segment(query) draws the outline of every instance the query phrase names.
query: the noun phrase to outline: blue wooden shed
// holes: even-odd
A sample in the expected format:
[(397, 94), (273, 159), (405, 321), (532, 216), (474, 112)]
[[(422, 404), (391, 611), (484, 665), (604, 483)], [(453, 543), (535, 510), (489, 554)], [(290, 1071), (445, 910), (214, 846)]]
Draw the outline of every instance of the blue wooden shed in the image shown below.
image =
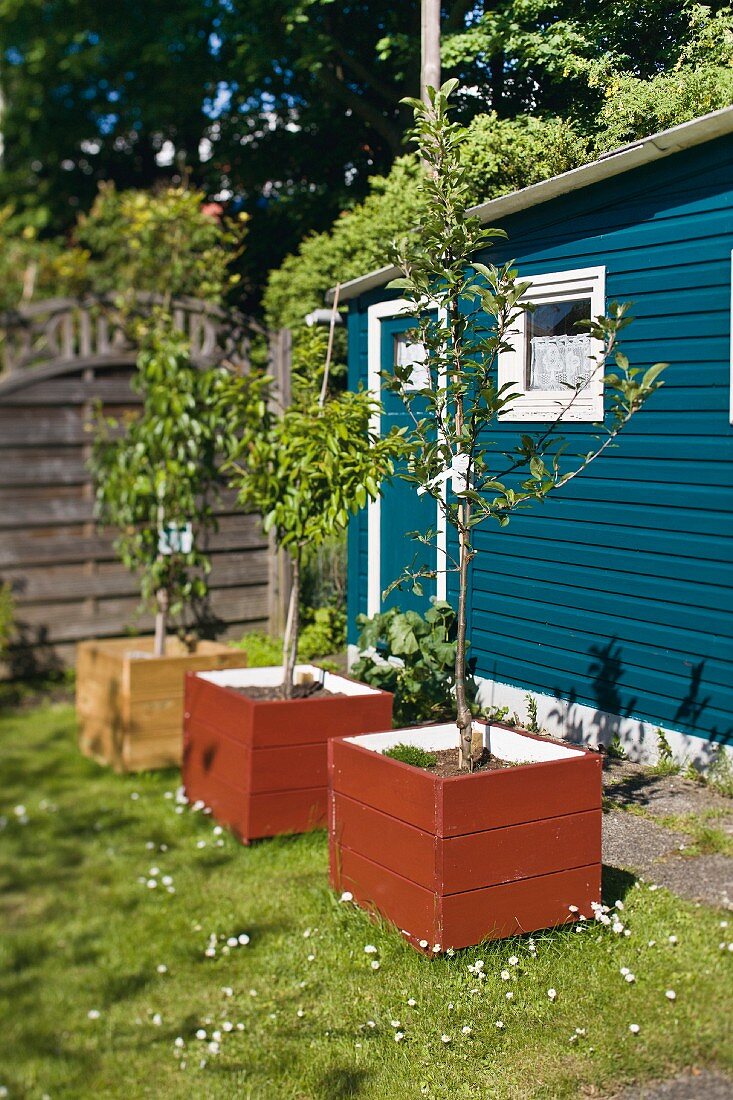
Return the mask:
[[(517, 515), (506, 529), (479, 527), (471, 583), (469, 633), (484, 702), (526, 714), (526, 692), (537, 698), (540, 720), (551, 733), (592, 742), (609, 740), (615, 733), (636, 758), (654, 758), (660, 727), (678, 755), (705, 763), (714, 743), (733, 744), (733, 409), (731, 405), (731, 267), (733, 239), (733, 107), (658, 133), (567, 173), (475, 208), (482, 221), (505, 229), (509, 239), (490, 250), (493, 263), (515, 258), (521, 278), (530, 280), (539, 337), (525, 332), (500, 369), (523, 392), (501, 432), (527, 431), (554, 419), (560, 378), (581, 349), (573, 322), (615, 300), (633, 303), (623, 346), (634, 366), (667, 360), (666, 383), (621, 435), (619, 445), (542, 506)], [(406, 531), (436, 525), (435, 502), (396, 481), (378, 502), (361, 512), (350, 526), (348, 558), (348, 641), (357, 643), (356, 615), (383, 609), (382, 592), (415, 553)], [(397, 270), (387, 266), (341, 286), (341, 302), (348, 301), (349, 385), (380, 391), (380, 373), (411, 352), (398, 291), (385, 289)], [(589, 390), (562, 432), (580, 444), (603, 414), (603, 383)], [(383, 421), (399, 422), (401, 404), (386, 393)], [(414, 597), (396, 592), (390, 600), (419, 607)], [(445, 595), (445, 581), (438, 580), (432, 594)]]

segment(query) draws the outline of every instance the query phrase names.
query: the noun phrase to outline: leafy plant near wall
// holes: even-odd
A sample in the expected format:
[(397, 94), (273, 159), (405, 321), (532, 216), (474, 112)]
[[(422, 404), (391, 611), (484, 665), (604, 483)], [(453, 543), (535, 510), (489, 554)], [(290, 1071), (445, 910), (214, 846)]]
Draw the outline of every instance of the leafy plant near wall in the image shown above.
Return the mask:
[[(215, 525), (213, 505), (219, 481), (219, 452), (225, 444), (220, 406), (227, 373), (221, 369), (199, 370), (190, 362), (188, 342), (171, 326), (165, 314), (158, 313), (147, 328), (139, 328), (143, 346), (133, 384), (143, 398), (143, 412), (122, 422), (100, 417), (91, 463), (96, 489), (96, 513), (99, 523), (117, 528), (116, 550), (123, 564), (140, 577), (142, 601), (156, 612), (155, 655), (164, 654), (168, 617), (180, 615), (195, 601), (206, 597), (210, 560), (203, 547), (206, 533)], [(260, 381), (241, 379), (239, 403), (241, 421), (255, 424), (266, 409)]]
[[(456, 615), (449, 603), (432, 598), (432, 607), (422, 616), (414, 610), (403, 612), (393, 608), (369, 618), (363, 614), (356, 619), (361, 631), (359, 642), (360, 657), (352, 669), (354, 676), (372, 686), (394, 694), (393, 716), (395, 727), (406, 726), (449, 719), (454, 715), (455, 670), (457, 643)], [(468, 704), (475, 710), (476, 687), (469, 670), (466, 687)]]
[(299, 380), (298, 401), (280, 414), (264, 407), (257, 431), (251, 431), (250, 404), (246, 380), (232, 377), (221, 408), (226, 419), (229, 439), (228, 464), (230, 482), (244, 508), (262, 514), (265, 531), (272, 531), (278, 547), (289, 552), (292, 562), (292, 584), (283, 645), (283, 697), (291, 698), (299, 637), (301, 570), (306, 549), (313, 552), (346, 530), (350, 516), (379, 495), (381, 483), (392, 475), (394, 459), (405, 450), (402, 428), (380, 438), (371, 425), (378, 405), (367, 392), (347, 392), (328, 398), (328, 379), (304, 372), (298, 363), (294, 371)]
[[(623, 427), (661, 383), (662, 363), (643, 372), (632, 367), (617, 346), (618, 335), (629, 322), (625, 306), (613, 303), (608, 313), (587, 324), (598, 350), (591, 374), (597, 378), (612, 355), (617, 369), (604, 377), (608, 416), (590, 451), (582, 455), (569, 455), (557, 430), (563, 413), (572, 407), (587, 381), (568, 391), (567, 401), (559, 402), (557, 417), (544, 431), (524, 434), (514, 446), (492, 430), (515, 394), (497, 382), (498, 355), (511, 350), (509, 335), (523, 312), (532, 308), (523, 298), (530, 284), (521, 282), (510, 263), (498, 266), (475, 259), (503, 232), (484, 227), (476, 218), (467, 216), (467, 176), (459, 154), (466, 131), (449, 120), (449, 97), (457, 83), (451, 80), (438, 91), (430, 89), (427, 103), (409, 99), (415, 115), (413, 135), (426, 169), (422, 185), (424, 216), (421, 229), (396, 248), (394, 260), (404, 274), (390, 285), (402, 293), (414, 322), (414, 342), (422, 346), (430, 378), (419, 391), (407, 385), (412, 368), (397, 366), (384, 376), (384, 384), (402, 398), (412, 422), (410, 464), (404, 478), (432, 496), (455, 534), (459, 552), (434, 568), (410, 569), (390, 587), (408, 584), (419, 593), (423, 577), (435, 578), (438, 571), (455, 571), (459, 577), (454, 676), (460, 763), (463, 769), (471, 769), (472, 714), (467, 683), (467, 602), (470, 566), (475, 557), (474, 534), (477, 525), (492, 521), (505, 528), (516, 510), (540, 502), (574, 478), (608, 448)], [(422, 543), (437, 543), (437, 531), (429, 531), (420, 536)], [(442, 489), (449, 477), (454, 491), (446, 498)]]

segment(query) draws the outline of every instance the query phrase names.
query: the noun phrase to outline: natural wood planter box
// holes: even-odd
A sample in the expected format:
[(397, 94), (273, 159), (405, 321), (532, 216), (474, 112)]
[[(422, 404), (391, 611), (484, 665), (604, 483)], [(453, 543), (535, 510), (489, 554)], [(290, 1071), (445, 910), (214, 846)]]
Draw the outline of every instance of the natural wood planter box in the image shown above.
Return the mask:
[(592, 902), (600, 901), (601, 861), (601, 757), (595, 753), (492, 723), (479, 725), (490, 751), (504, 760), (528, 762), (509, 768), (445, 778), (381, 755), (383, 750), (399, 743), (417, 744), (430, 751), (457, 745), (456, 725), (446, 724), (336, 740), (329, 744), (329, 820), (331, 882), (336, 891), (350, 891), (358, 904), (387, 918), (416, 946), (426, 951), (454, 949), (576, 920), (571, 905), (590, 918)]
[(212, 641), (199, 641), (192, 652), (176, 638), (167, 639), (165, 657), (153, 657), (153, 638), (143, 637), (82, 642), (77, 646), (76, 693), (80, 748), (84, 754), (121, 772), (180, 765), (182, 756), (184, 675), (186, 671), (240, 666), (247, 661), (242, 652)]
[(186, 676), (183, 780), (188, 799), (205, 803), (217, 821), (230, 827), (245, 844), (254, 839), (325, 827), (327, 803), (327, 741), (334, 736), (367, 732), (391, 727), (393, 695), (308, 665), (297, 665), (295, 679), (323, 679), (325, 689), (338, 694), (291, 700), (254, 700), (233, 689), (248, 686), (275, 686), (283, 681), (280, 667), (231, 670)]

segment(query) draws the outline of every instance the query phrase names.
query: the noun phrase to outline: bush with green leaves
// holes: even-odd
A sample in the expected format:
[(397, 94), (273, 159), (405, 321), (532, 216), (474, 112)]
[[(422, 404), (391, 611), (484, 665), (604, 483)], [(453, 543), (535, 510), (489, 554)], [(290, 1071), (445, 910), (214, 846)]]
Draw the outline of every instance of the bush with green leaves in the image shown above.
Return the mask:
[[(430, 607), (423, 616), (413, 610), (402, 612), (395, 607), (369, 618), (362, 614), (356, 619), (361, 631), (358, 644), (360, 656), (352, 668), (352, 675), (371, 686), (394, 693), (393, 720), (396, 728), (451, 719), (455, 710), (456, 615), (449, 603), (432, 598)], [(475, 707), (476, 686), (469, 674), (467, 690), (471, 705)]]
[(298, 648), (299, 657), (305, 661), (338, 653), (344, 648), (346, 637), (346, 613), (339, 608), (326, 606), (319, 608), (304, 608), (301, 612), (302, 627), (300, 633)]
[[(205, 600), (210, 562), (205, 546), (206, 535), (215, 525), (214, 505), (220, 482), (219, 455), (225, 443), (221, 402), (229, 374), (221, 369), (200, 370), (190, 362), (188, 341), (171, 326), (168, 316), (157, 312), (141, 332), (142, 346), (133, 385), (143, 398), (142, 411), (121, 421), (100, 417), (91, 463), (96, 495), (96, 515), (100, 524), (118, 529), (115, 547), (122, 563), (139, 577), (143, 604), (156, 612), (155, 654), (163, 655), (169, 616), (185, 616), (195, 601)], [(261, 384), (250, 378), (240, 380), (240, 416), (253, 425), (264, 414), (265, 404)]]
[(300, 630), (300, 583), (304, 555), (331, 542), (346, 530), (351, 516), (380, 494), (382, 482), (392, 476), (395, 459), (404, 452), (403, 429), (394, 429), (384, 438), (374, 430), (373, 421), (379, 405), (368, 392), (345, 392), (328, 398), (328, 379), (322, 370), (308, 374), (296, 362), (294, 371), (299, 380), (298, 401), (281, 412), (264, 407), (256, 431), (251, 430), (250, 400), (245, 379), (231, 377), (223, 407), (227, 426), (229, 479), (243, 508), (261, 514), (265, 531), (272, 532), (277, 546), (289, 554), (292, 564), (292, 583), (283, 644), (283, 696), (291, 697)]
[[(486, 47), (488, 59), (500, 39), (506, 42), (506, 54), (531, 67), (538, 63), (546, 72), (544, 79), (574, 80), (594, 89), (597, 107), (583, 113), (498, 116), (493, 111), (478, 115), (468, 124), (460, 154), (466, 173), (468, 206), (532, 184), (575, 167), (624, 144), (733, 103), (733, 14), (728, 6), (716, 12), (701, 4), (687, 7), (688, 29), (682, 38), (670, 38), (668, 67), (655, 66), (651, 73), (640, 74), (633, 56), (598, 51), (591, 12), (584, 12), (582, 21), (553, 18), (551, 26), (537, 26), (532, 4), (521, 3), (516, 20), (513, 12), (490, 9), (462, 35), (446, 35), (442, 51), (445, 65), (461, 65), (462, 56), (476, 58)], [(418, 157), (410, 154), (397, 159), (388, 175), (370, 179), (367, 199), (341, 213), (329, 230), (305, 237), (297, 251), (270, 274), (263, 301), (269, 325), (297, 327), (307, 312), (321, 305), (327, 288), (385, 264), (385, 243), (420, 225), (422, 214)], [(533, 26), (531, 30), (520, 26), (523, 19)]]
[(219, 305), (239, 277), (231, 271), (231, 265), (242, 250), (247, 218), (223, 219), (221, 206), (205, 202), (204, 192), (180, 186), (155, 191), (135, 190), (117, 191), (112, 183), (101, 184), (98, 196), (89, 213), (80, 217), (74, 235), (76, 243), (89, 255), (89, 280), (96, 293), (120, 292), (151, 293), (167, 298), (192, 297)]
[[(498, 383), (498, 356), (513, 349), (509, 337), (522, 315), (534, 307), (525, 296), (531, 284), (522, 282), (512, 265), (482, 262), (488, 248), (504, 232), (487, 227), (467, 212), (469, 189), (460, 153), (466, 131), (449, 118), (449, 98), (458, 83), (451, 80), (438, 91), (428, 89), (427, 103), (410, 99), (416, 120), (412, 134), (426, 168), (422, 183), (423, 215), (420, 234), (407, 236), (395, 249), (394, 262), (403, 274), (389, 286), (401, 292), (407, 307), (403, 314), (413, 320), (412, 341), (422, 348), (427, 378), (419, 391), (410, 386), (410, 366), (398, 366), (383, 375), (383, 385), (402, 399), (412, 423), (408, 471), (400, 476), (434, 499), (452, 535), (445, 566), (409, 568), (386, 591), (406, 585), (419, 594), (423, 578), (436, 579), (438, 572), (456, 572), (458, 584), (454, 678), (460, 765), (471, 770), (472, 710), (467, 683), (467, 607), (470, 567), (477, 553), (474, 538), (478, 524), (492, 522), (504, 529), (516, 510), (542, 501), (580, 474), (611, 445), (625, 425), (662, 383), (658, 378), (666, 365), (658, 363), (644, 372), (632, 367), (618, 346), (619, 333), (629, 324), (625, 306), (612, 303), (608, 313), (585, 324), (597, 350), (590, 365), (590, 377), (569, 388), (566, 400), (559, 400), (556, 416), (544, 429), (516, 437), (496, 431), (501, 413), (518, 394)], [(612, 356), (616, 370), (604, 376), (607, 417), (588, 452), (573, 455), (557, 429), (591, 378), (598, 378)], [(418, 535), (422, 544), (435, 545), (436, 529)], [(449, 474), (453, 487), (447, 496), (442, 489)]]

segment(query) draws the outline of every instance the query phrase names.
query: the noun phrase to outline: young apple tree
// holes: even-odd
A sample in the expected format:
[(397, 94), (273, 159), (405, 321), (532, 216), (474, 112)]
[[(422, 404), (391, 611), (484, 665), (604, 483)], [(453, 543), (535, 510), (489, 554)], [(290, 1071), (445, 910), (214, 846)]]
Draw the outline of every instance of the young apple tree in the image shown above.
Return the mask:
[[(456, 535), (457, 552), (433, 568), (408, 569), (391, 587), (410, 583), (420, 591), (420, 580), (445, 570), (458, 573), (457, 642), (455, 664), (455, 698), (461, 768), (471, 770), (472, 717), (466, 691), (467, 603), (470, 565), (475, 556), (474, 533), (478, 524), (490, 521), (505, 527), (516, 510), (541, 501), (577, 476), (612, 444), (616, 436), (659, 385), (664, 363), (644, 371), (632, 368), (618, 346), (618, 335), (630, 322), (626, 306), (612, 303), (607, 314), (585, 324), (598, 349), (588, 376), (559, 399), (556, 417), (542, 431), (524, 434), (509, 445), (507, 432), (495, 432), (502, 412), (517, 395), (510, 386), (497, 385), (498, 355), (512, 349), (508, 339), (522, 312), (533, 308), (524, 296), (531, 285), (521, 281), (510, 263), (497, 266), (476, 259), (503, 232), (484, 227), (476, 217), (467, 215), (467, 183), (460, 157), (464, 128), (451, 122), (449, 98), (457, 82), (449, 81), (438, 91), (429, 88), (428, 101), (406, 100), (415, 113), (413, 136), (425, 168), (422, 188), (426, 209), (420, 230), (395, 247), (395, 261), (403, 275), (389, 285), (400, 289), (414, 320), (413, 343), (423, 346), (426, 370), (423, 389), (408, 387), (409, 365), (385, 374), (385, 385), (401, 396), (411, 417), (411, 456), (405, 478), (433, 497)], [(586, 454), (571, 454), (557, 427), (592, 377), (598, 378), (612, 357), (616, 368), (604, 377), (607, 414)], [(416, 536), (424, 543), (436, 542), (435, 530)]]
[[(276, 545), (289, 553), (292, 563), (292, 582), (283, 647), (283, 697), (291, 698), (298, 643), (301, 566), (305, 549), (317, 550), (346, 530), (350, 516), (379, 495), (381, 483), (392, 476), (395, 458), (404, 452), (403, 430), (394, 429), (382, 438), (372, 425), (379, 406), (367, 392), (345, 392), (328, 398), (326, 380), (321, 387), (314, 358), (325, 351), (318, 335), (313, 336), (306, 355), (310, 365), (294, 364), (294, 404), (279, 413), (267, 408), (257, 431), (246, 431), (247, 416), (240, 418), (238, 393), (245, 384), (241, 379), (231, 379), (232, 391), (227, 401), (235, 444), (230, 452), (230, 484), (237, 490), (239, 502), (248, 510), (261, 513), (265, 530), (273, 532)], [(245, 431), (238, 426), (243, 418)]]
[[(215, 525), (213, 502), (219, 481), (219, 455), (225, 444), (220, 406), (221, 392), (228, 374), (221, 368), (201, 370), (191, 363), (188, 343), (162, 312), (153, 314), (149, 324), (137, 327), (142, 346), (133, 385), (143, 397), (142, 411), (122, 422), (101, 418), (90, 463), (95, 483), (97, 521), (118, 530), (115, 547), (122, 563), (139, 577), (143, 603), (155, 610), (155, 656), (163, 656), (169, 616), (180, 614), (192, 601), (205, 598), (210, 562), (203, 548), (205, 533)], [(240, 408), (250, 420), (256, 419), (263, 404), (256, 383), (242, 378)]]

